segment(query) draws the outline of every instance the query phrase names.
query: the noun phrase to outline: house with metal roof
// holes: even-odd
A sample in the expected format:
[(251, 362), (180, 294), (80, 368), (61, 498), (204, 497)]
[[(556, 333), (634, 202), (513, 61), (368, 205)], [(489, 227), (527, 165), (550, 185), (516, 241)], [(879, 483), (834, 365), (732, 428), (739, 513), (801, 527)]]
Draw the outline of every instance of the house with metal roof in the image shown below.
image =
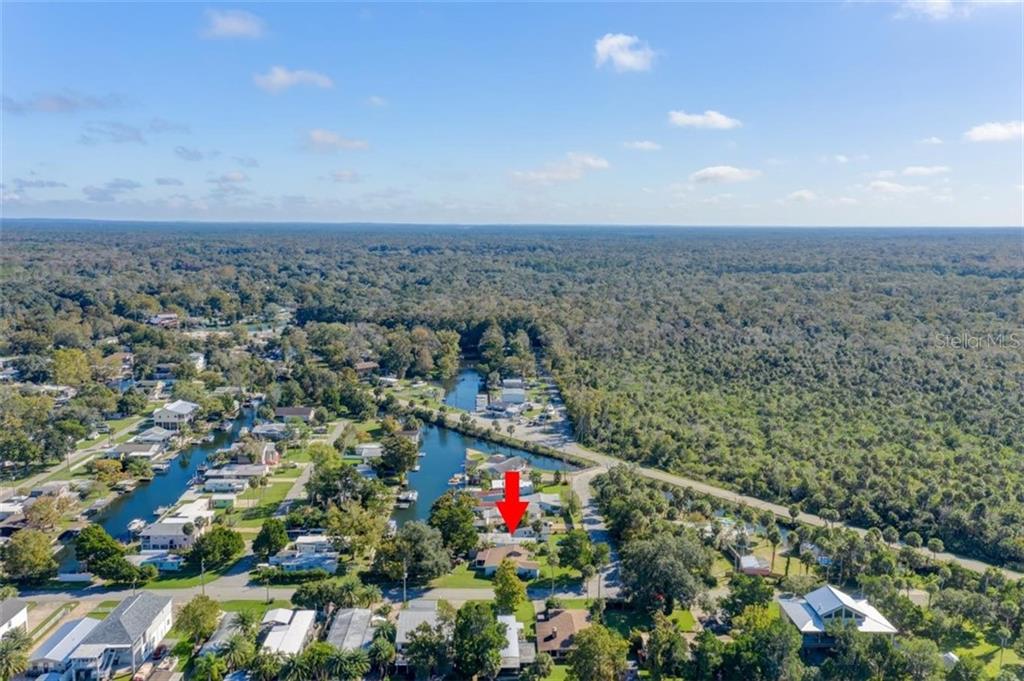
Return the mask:
[(14, 629), (19, 628), (27, 630), (27, 616), (28, 606), (27, 602), (17, 598), (10, 598), (0, 601), (0, 636)]
[(376, 627), (373, 621), (372, 610), (360, 608), (345, 608), (337, 611), (325, 640), (338, 649), (344, 651), (366, 650), (370, 647)]
[[(298, 654), (306, 646), (313, 632), (316, 613), (312, 610), (289, 611), (290, 617), (288, 622), (275, 624), (266, 635), (261, 648), (266, 652), (287, 655)], [(277, 614), (283, 619), (281, 613)]]
[(173, 622), (172, 598), (143, 591), (124, 600), (85, 636), (70, 656), (71, 680), (76, 681), (104, 681), (110, 678), (120, 669), (129, 668), (133, 673), (148, 658), (171, 629)]
[(536, 650), (534, 644), (525, 640), (523, 623), (517, 621), (515, 615), (497, 615), (497, 621), (505, 626), (505, 635), (506, 643), (500, 653), (502, 670), (517, 670), (526, 665), (530, 664), (534, 661)]
[(153, 412), (153, 420), (155, 425), (164, 429), (173, 431), (177, 431), (191, 423), (198, 411), (200, 405), (183, 400), (177, 400), (167, 404), (163, 407), (158, 409)]
[(897, 629), (876, 609), (865, 599), (856, 599), (829, 584), (809, 593), (802, 598), (783, 598), (779, 600), (782, 612), (785, 616), (801, 633), (804, 647), (830, 647), (834, 639), (828, 634), (829, 626), (835, 624), (845, 624), (854, 626), (858, 632), (869, 634), (893, 635), (898, 633)]
[(62, 681), (68, 681), (71, 675), (70, 664), (71, 655), (88, 634), (100, 625), (100, 620), (89, 618), (69, 620), (62, 625), (41, 645), (31, 654), (27, 671), (28, 675), (35, 676), (52, 673), (58, 675)]
[(237, 613), (231, 612), (225, 612), (221, 618), (215, 631), (204, 644), (199, 652), (199, 657), (208, 653), (219, 654), (233, 634), (235, 633), (234, 626), (237, 619)]

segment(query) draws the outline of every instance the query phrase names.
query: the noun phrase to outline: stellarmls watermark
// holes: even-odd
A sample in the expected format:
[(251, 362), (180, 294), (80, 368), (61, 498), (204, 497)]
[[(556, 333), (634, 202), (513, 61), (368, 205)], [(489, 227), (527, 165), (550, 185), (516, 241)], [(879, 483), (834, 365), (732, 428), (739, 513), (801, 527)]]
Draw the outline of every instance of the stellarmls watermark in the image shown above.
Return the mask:
[(982, 349), (1024, 349), (1024, 330), (1020, 331), (983, 333), (977, 333), (966, 331), (956, 334), (937, 334), (934, 338), (935, 344), (941, 347), (975, 350)]

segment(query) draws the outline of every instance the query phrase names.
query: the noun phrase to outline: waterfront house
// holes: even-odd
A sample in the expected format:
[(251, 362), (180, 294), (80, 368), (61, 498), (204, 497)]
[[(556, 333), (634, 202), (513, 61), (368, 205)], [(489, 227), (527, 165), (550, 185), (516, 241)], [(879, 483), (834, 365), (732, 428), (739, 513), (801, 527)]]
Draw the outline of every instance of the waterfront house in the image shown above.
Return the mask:
[(173, 622), (172, 598), (143, 591), (125, 599), (83, 639), (70, 656), (71, 678), (75, 681), (104, 681), (112, 677), (119, 669), (128, 668), (134, 672), (145, 662), (171, 629)]
[(266, 635), (262, 645), (262, 650), (271, 654), (294, 655), (302, 651), (311, 638), (315, 621), (316, 614), (314, 610), (288, 611), (290, 615), (287, 622), (284, 622), (280, 612), (276, 613), (277, 621)]
[(203, 490), (209, 492), (217, 494), (222, 493), (238, 493), (243, 492), (247, 489), (248, 485), (246, 480), (235, 478), (222, 478), (216, 477), (205, 480), (203, 484)]
[(205, 479), (207, 482), (213, 479), (222, 478), (229, 478), (244, 479), (262, 477), (267, 475), (270, 471), (270, 466), (263, 464), (229, 464), (215, 468), (211, 468), (205, 472)]
[(289, 438), (291, 434), (291, 430), (288, 424), (284, 423), (266, 423), (254, 426), (251, 431), (253, 436), (262, 439), (274, 441), (280, 441)]
[(163, 448), (168, 446), (175, 436), (174, 432), (158, 426), (154, 426), (146, 430), (131, 439), (133, 442), (147, 444), (156, 444)]
[(798, 629), (803, 639), (803, 647), (810, 648), (830, 647), (834, 640), (827, 632), (828, 626), (833, 623), (851, 624), (858, 632), (867, 634), (894, 635), (899, 632), (886, 618), (865, 599), (856, 599), (830, 585), (826, 585), (809, 593), (805, 597), (783, 598), (779, 600), (783, 615)]
[(325, 640), (339, 650), (346, 652), (361, 650), (367, 651), (371, 645), (376, 627), (372, 610), (361, 608), (345, 608), (337, 610)]
[(110, 459), (123, 460), (142, 459), (147, 460), (151, 460), (157, 456), (162, 452), (162, 448), (159, 444), (151, 443), (135, 442), (129, 441), (117, 445), (105, 452), (105, 457)]
[(18, 598), (11, 598), (0, 601), (0, 636), (12, 630), (20, 628), (27, 631), (27, 623), (28, 603)]
[(383, 453), (383, 447), (381, 443), (373, 442), (368, 443), (363, 443), (355, 445), (355, 454), (365, 462), (363, 463), (382, 458)]
[(192, 423), (198, 412), (199, 405), (183, 400), (176, 400), (153, 412), (153, 420), (155, 425), (167, 430), (178, 431)]
[(140, 546), (143, 551), (190, 549), (196, 540), (211, 524), (215, 514), (210, 508), (209, 499), (201, 498), (183, 505), (167, 516), (143, 529), (140, 535)]
[(540, 574), (540, 567), (538, 563), (530, 559), (530, 554), (526, 549), (516, 545), (503, 546), (485, 549), (478, 552), (474, 560), (473, 564), (476, 569), (480, 569), (485, 576), (492, 576), (503, 561), (508, 560), (514, 564), (518, 575), (525, 579), (536, 579)]
[(574, 647), (574, 639), (575, 635), (591, 626), (590, 616), (587, 610), (569, 609), (555, 610), (545, 619), (538, 618), (536, 626), (537, 653), (547, 653), (556, 659), (563, 659)]
[(297, 419), (304, 423), (309, 423), (313, 421), (315, 414), (315, 410), (313, 407), (300, 406), (296, 407), (280, 407), (275, 409), (275, 417), (280, 420), (285, 421), (292, 419)]
[(477, 481), (485, 476), (492, 478), (502, 478), (506, 472), (515, 472), (526, 473), (529, 469), (528, 463), (524, 458), (517, 456), (513, 456), (509, 457), (501, 454), (495, 454), (475, 464), (471, 463), (471, 474)]
[(32, 489), (29, 494), (30, 498), (36, 498), (44, 496), (59, 497), (73, 496), (70, 482), (66, 481), (52, 481), (43, 483)]
[(227, 492), (225, 493), (213, 493), (210, 498), (211, 507), (214, 509), (229, 509), (234, 508), (237, 500), (237, 495), (234, 493)]

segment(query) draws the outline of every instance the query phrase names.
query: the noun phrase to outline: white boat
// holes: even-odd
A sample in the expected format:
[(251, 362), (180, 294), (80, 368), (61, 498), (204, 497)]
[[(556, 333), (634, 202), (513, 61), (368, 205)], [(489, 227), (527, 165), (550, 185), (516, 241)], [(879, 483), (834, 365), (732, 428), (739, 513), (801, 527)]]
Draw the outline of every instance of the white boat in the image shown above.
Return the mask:
[(421, 469), (421, 465), (417, 464), (412, 469), (413, 472), (419, 472)]
[(153, 512), (154, 515), (159, 517), (165, 514), (169, 509), (168, 507), (164, 506), (158, 506)]
[(426, 457), (427, 455), (425, 451), (419, 451), (418, 454), (419, 457)]
[(414, 502), (418, 500), (418, 491), (414, 490), (409, 490), (400, 493), (397, 498), (399, 502)]
[(129, 531), (133, 534), (138, 534), (145, 528), (147, 524), (145, 520), (137, 518), (129, 522), (127, 527)]

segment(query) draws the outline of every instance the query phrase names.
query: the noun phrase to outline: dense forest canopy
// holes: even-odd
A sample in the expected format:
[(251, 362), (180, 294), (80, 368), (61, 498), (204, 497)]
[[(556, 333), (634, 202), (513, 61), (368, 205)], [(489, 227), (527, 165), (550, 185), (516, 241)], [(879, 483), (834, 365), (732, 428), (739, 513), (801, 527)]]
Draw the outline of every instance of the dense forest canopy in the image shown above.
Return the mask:
[[(1, 354), (33, 359), (43, 376), (59, 348), (90, 348), (111, 334), (173, 343), (172, 337), (140, 325), (149, 315), (167, 311), (234, 322), (277, 306), (292, 308), (316, 350), (329, 342), (340, 358), (358, 359), (365, 347), (345, 349), (347, 335), (323, 323), (367, 326), (379, 335), (394, 327), (457, 331), (465, 350), (475, 350), (483, 330), (496, 321), (509, 337), (524, 329), (555, 372), (582, 442), (623, 458), (721, 482), (741, 492), (844, 518), (854, 523), (941, 538), (949, 549), (1007, 564), (1024, 565), (1024, 241), (1013, 230), (724, 230), (388, 227), (111, 225), (20, 221), (3, 226)], [(433, 348), (446, 342), (423, 334)]]

